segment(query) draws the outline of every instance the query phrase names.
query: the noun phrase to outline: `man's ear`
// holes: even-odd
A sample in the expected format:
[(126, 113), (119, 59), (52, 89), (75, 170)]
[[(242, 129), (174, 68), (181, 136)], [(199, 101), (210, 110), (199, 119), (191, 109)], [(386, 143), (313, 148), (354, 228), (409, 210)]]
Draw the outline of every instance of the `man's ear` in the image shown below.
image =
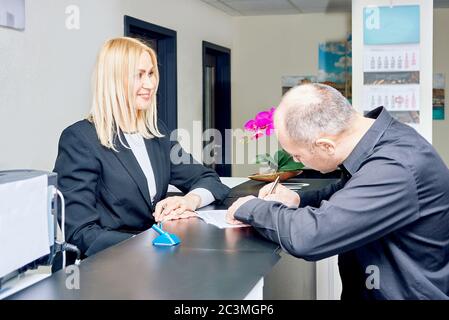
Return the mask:
[(318, 148), (329, 155), (334, 155), (335, 153), (335, 149), (336, 145), (335, 142), (330, 139), (326, 138), (320, 138), (315, 141), (315, 144), (317, 148)]

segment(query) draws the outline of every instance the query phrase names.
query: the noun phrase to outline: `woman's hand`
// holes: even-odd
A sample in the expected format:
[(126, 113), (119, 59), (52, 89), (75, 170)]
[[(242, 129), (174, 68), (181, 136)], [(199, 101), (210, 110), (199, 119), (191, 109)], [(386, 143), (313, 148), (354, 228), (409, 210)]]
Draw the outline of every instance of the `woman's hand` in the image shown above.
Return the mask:
[(272, 183), (271, 183), (260, 189), (258, 196), (261, 199), (268, 201), (274, 201), (279, 202), (289, 207), (299, 207), (300, 202), (300, 198), (299, 194), (289, 189), (281, 184), (278, 184), (274, 189), (272, 194), (269, 194), (269, 190), (271, 189)]
[(190, 193), (184, 196), (177, 196), (169, 197), (157, 203), (156, 206), (155, 211), (153, 215), (156, 222), (166, 221), (179, 219), (188, 218), (196, 216), (195, 210), (200, 206), (201, 202), (201, 197), (193, 193)]

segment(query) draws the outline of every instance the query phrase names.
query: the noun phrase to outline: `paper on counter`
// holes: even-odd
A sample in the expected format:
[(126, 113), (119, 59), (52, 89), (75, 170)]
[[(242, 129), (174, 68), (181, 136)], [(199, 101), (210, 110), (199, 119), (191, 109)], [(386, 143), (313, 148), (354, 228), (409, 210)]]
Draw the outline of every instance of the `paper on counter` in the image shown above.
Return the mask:
[(50, 253), (49, 248), (47, 206), (47, 176), (43, 175), (38, 177), (20, 181), (0, 184), (0, 255), (1, 259), (0, 268), (0, 278), (31, 262)]
[(300, 190), (304, 187), (307, 187), (311, 185), (307, 183), (287, 183), (285, 182), (281, 184), (291, 190)]
[(197, 215), (206, 222), (206, 223), (211, 224), (221, 229), (230, 228), (234, 228), (249, 227), (249, 225), (245, 224), (240, 224), (236, 225), (230, 224), (226, 222), (226, 214), (227, 210), (207, 210), (203, 211), (196, 211)]

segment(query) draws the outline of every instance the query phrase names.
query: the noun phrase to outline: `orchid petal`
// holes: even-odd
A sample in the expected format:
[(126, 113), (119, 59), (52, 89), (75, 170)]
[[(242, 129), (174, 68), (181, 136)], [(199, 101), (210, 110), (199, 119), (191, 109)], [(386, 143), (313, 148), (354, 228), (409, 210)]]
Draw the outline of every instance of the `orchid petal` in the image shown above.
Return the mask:
[(244, 129), (248, 131), (256, 131), (258, 126), (257, 125), (256, 121), (252, 119), (248, 121), (247, 121), (244, 126)]
[(272, 124), (270, 125), (266, 128), (266, 132), (264, 133), (268, 136), (271, 136), (273, 134), (274, 130), (274, 125)]
[(269, 119), (270, 117), (270, 112), (266, 111), (262, 111), (257, 114), (255, 119), (256, 121), (262, 119)]
[(273, 122), (269, 119), (256, 119), (256, 123), (258, 128), (260, 129), (264, 129)]

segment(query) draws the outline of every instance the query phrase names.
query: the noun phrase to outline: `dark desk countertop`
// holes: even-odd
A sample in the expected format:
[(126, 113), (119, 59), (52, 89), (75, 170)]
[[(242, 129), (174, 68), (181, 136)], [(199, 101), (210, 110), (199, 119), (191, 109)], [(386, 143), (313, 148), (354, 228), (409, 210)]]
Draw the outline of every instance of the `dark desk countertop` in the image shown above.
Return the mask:
[[(311, 170), (306, 170), (296, 177), (290, 179), (285, 182), (292, 183), (307, 183), (309, 186), (303, 188), (304, 191), (317, 190), (323, 188), (332, 183), (336, 182), (340, 179), (341, 175), (341, 171), (336, 171), (331, 173), (325, 174), (321, 174), (318, 172)], [(225, 206), (229, 206), (236, 198), (241, 197), (248, 195), (252, 195), (257, 196), (259, 190), (268, 183), (264, 182), (250, 180), (232, 189), (228, 197), (225, 201)]]
[[(179, 236), (182, 241), (180, 245), (173, 247), (153, 247), (152, 242), (157, 233), (150, 229), (128, 240), (83, 260), (80, 266), (80, 290), (70, 290), (65, 287), (68, 275), (62, 269), (50, 277), (8, 298), (11, 299), (243, 299), (263, 276), (267, 275), (280, 258), (278, 245), (263, 238), (252, 228), (219, 229), (196, 218), (185, 220), (171, 221), (164, 224), (165, 229)], [(225, 204), (220, 206), (209, 206), (203, 209), (224, 209), (234, 201), (236, 197), (251, 194), (256, 194), (263, 183), (249, 181), (233, 189)], [(296, 178), (303, 182), (311, 183), (309, 188), (319, 188), (337, 180), (333, 179), (306, 179)]]
[(57, 272), (50, 277), (10, 297), (9, 299), (243, 299), (263, 276), (268, 274), (280, 257), (277, 253), (278, 246), (262, 238), (252, 228), (219, 229), (196, 218), (184, 220), (172, 221), (164, 224), (166, 230), (176, 233), (183, 242), (177, 247), (153, 247), (152, 242), (157, 232), (149, 230), (84, 260), (80, 266), (80, 290), (68, 290), (65, 285), (68, 274), (63, 270)]

